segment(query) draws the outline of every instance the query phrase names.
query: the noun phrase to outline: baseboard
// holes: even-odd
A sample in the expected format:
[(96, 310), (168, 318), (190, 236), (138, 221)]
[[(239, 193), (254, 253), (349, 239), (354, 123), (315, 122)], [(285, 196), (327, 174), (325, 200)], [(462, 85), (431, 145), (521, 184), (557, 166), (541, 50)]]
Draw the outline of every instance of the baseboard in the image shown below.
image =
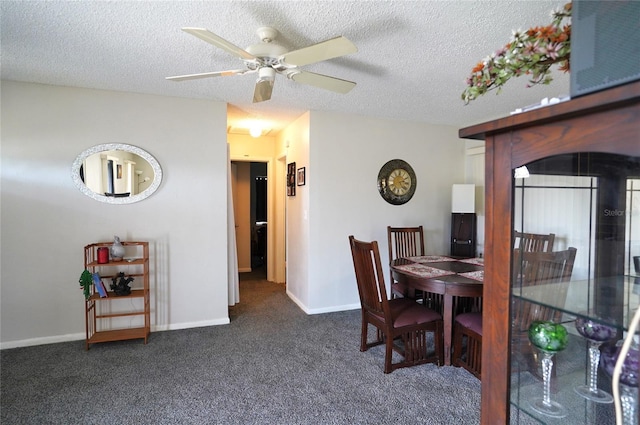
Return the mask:
[[(13, 341), (9, 341), (0, 343), (0, 350), (16, 348), (65, 342), (76, 341), (84, 341), (86, 336), (85, 333), (77, 333), (75, 334), (71, 334), (28, 339)], [(228, 317), (214, 320), (195, 322), (190, 322), (166, 325), (152, 326), (151, 332), (167, 331), (211, 326), (223, 325), (231, 323)]]
[(361, 307), (360, 303), (343, 305), (337, 306), (333, 306), (322, 308), (314, 309), (310, 309), (305, 305), (287, 289), (286, 293), (293, 302), (308, 315), (320, 314), (327, 313), (360, 309)]
[(78, 333), (76, 334), (71, 334), (54, 336), (46, 337), (35, 338), (13, 341), (9, 341), (0, 343), (0, 350), (23, 347), (56, 343), (75, 341), (84, 340), (86, 336), (85, 333)]
[(189, 322), (156, 326), (155, 327), (155, 331), (162, 331), (177, 330), (193, 328), (212, 326), (223, 325), (231, 323), (229, 317), (213, 320), (194, 322)]

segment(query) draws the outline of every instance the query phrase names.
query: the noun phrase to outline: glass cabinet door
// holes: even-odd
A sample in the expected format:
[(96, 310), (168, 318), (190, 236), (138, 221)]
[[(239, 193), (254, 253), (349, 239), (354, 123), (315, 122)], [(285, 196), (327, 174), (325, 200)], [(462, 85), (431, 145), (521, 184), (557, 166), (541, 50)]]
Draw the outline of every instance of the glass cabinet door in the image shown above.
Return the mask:
[[(620, 346), (640, 302), (640, 157), (605, 153), (584, 152), (549, 157), (529, 163), (513, 171), (513, 244), (511, 288), (511, 419), (520, 423), (576, 424), (616, 424), (613, 395), (619, 395), (629, 422), (637, 424), (638, 362), (637, 344), (631, 346), (629, 369), (624, 369), (618, 394), (611, 385), (611, 372)], [(546, 235), (547, 243), (527, 243), (527, 238), (542, 240)]]

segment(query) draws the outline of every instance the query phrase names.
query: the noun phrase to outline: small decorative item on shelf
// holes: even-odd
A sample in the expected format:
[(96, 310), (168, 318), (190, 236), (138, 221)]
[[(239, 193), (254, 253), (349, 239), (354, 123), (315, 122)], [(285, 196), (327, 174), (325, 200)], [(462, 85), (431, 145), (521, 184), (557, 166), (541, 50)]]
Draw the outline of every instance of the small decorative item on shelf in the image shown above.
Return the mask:
[(111, 255), (113, 261), (122, 261), (123, 258), (125, 253), (125, 249), (121, 242), (119, 237), (118, 236), (114, 236), (114, 242), (111, 247), (110, 251)]
[(501, 88), (510, 78), (525, 75), (529, 77), (529, 87), (538, 84), (548, 84), (552, 81), (551, 68), (553, 64), (558, 64), (560, 70), (569, 71), (571, 40), (571, 3), (567, 3), (563, 8), (552, 12), (553, 21), (550, 25), (533, 27), (525, 31), (514, 31), (510, 42), (494, 53), (484, 59), (474, 67), (471, 74), (466, 80), (467, 87), (461, 95), (466, 104), (489, 91), (495, 89), (500, 93)]
[[(640, 345), (638, 341), (638, 336), (634, 336), (632, 344), (627, 354), (623, 364), (619, 380), (621, 392), (620, 397), (622, 408), (622, 415), (623, 423), (620, 425), (638, 425), (637, 407), (638, 403), (638, 393), (637, 389), (639, 381), (640, 367)], [(610, 376), (614, 375), (612, 374), (619, 356), (622, 344), (625, 340), (619, 340), (615, 346), (610, 346), (603, 348), (600, 360), (602, 368)]]
[(100, 297), (101, 298), (107, 298), (108, 294), (101, 277), (98, 272), (94, 272), (93, 274), (92, 272), (93, 283), (96, 291)]
[(566, 328), (563, 325), (548, 321), (534, 321), (530, 326), (528, 332), (529, 339), (533, 345), (541, 351), (542, 355), (543, 384), (544, 388), (543, 397), (534, 399), (530, 401), (531, 408), (537, 412), (548, 416), (561, 418), (567, 416), (567, 409), (559, 403), (550, 399), (550, 380), (554, 354), (566, 348), (568, 341), (568, 336)]
[(91, 293), (90, 292), (90, 288), (93, 283), (92, 275), (86, 268), (82, 273), (79, 280), (80, 285), (83, 289), (84, 295), (87, 301), (90, 297)]
[(106, 247), (101, 247), (97, 249), (97, 260), (98, 264), (105, 264), (109, 262), (109, 249)]
[(116, 295), (121, 296), (128, 295), (132, 292), (129, 284), (135, 279), (132, 277), (125, 278), (124, 272), (119, 272), (118, 275), (112, 278), (112, 283), (110, 286)]
[[(580, 316), (576, 318), (575, 323), (576, 329), (583, 337), (589, 341), (589, 362), (590, 360), (589, 384), (575, 387), (575, 391), (581, 396), (598, 403), (613, 403), (613, 396), (607, 392), (602, 390), (597, 387), (597, 372), (600, 359), (600, 347), (602, 343), (614, 339), (617, 333), (616, 328), (594, 320), (603, 319), (596, 316), (591, 315), (592, 319)], [(588, 312), (582, 312), (586, 317)]]

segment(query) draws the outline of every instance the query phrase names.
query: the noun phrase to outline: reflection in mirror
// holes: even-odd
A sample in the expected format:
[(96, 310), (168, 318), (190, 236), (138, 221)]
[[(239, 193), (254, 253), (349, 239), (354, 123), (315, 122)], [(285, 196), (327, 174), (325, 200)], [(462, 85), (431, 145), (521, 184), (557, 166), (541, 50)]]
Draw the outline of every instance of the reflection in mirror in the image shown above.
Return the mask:
[(147, 198), (157, 190), (162, 180), (162, 172), (159, 164), (155, 158), (145, 151), (135, 146), (124, 144), (102, 144), (87, 149), (77, 157), (72, 166), (72, 177), (76, 185), (82, 193), (100, 202), (119, 204), (133, 203)]

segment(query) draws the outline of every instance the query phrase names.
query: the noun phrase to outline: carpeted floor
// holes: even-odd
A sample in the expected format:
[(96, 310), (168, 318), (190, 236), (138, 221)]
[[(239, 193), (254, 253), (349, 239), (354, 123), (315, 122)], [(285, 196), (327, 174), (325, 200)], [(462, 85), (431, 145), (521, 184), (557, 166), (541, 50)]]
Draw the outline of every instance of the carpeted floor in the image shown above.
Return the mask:
[(139, 340), (97, 344), (85, 352), (83, 341), (1, 350), (0, 423), (5, 424), (412, 424), (479, 424), (480, 381), (462, 369), (429, 365), (397, 370), (387, 376), (383, 372), (383, 347), (376, 347), (364, 353), (359, 352), (360, 314), (359, 310), (307, 316), (286, 295), (284, 287), (249, 275), (241, 280), (241, 303), (230, 309), (230, 325), (152, 333), (146, 346)]

